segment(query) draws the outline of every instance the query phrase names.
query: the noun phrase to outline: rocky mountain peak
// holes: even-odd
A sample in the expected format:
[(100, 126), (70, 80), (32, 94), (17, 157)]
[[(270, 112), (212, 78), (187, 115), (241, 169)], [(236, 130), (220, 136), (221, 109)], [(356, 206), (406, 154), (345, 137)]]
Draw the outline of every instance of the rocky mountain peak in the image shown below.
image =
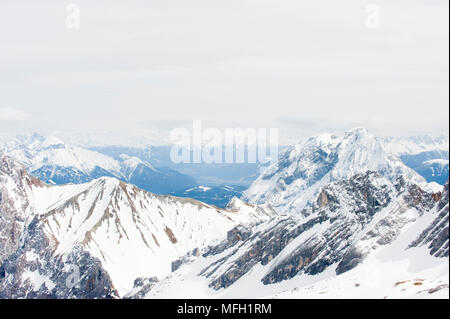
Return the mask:
[(25, 171), (25, 167), (14, 160), (10, 157), (2, 153), (0, 153), (0, 173), (5, 174), (12, 177), (14, 176), (17, 177), (22, 176)]
[(356, 136), (372, 136), (374, 135), (370, 134), (368, 130), (364, 127), (355, 127), (345, 132), (345, 137)]
[(406, 167), (398, 157), (388, 152), (380, 140), (363, 128), (357, 128), (347, 132), (344, 136), (334, 137), (328, 134), (321, 135), (307, 139), (281, 153), (278, 162), (266, 169), (244, 194), (243, 199), (253, 203), (270, 203), (281, 213), (299, 213), (316, 199), (321, 187), (331, 182), (347, 179), (359, 174), (369, 171), (377, 172), (392, 182), (401, 176), (416, 183), (425, 183), (424, 179), (410, 168)]

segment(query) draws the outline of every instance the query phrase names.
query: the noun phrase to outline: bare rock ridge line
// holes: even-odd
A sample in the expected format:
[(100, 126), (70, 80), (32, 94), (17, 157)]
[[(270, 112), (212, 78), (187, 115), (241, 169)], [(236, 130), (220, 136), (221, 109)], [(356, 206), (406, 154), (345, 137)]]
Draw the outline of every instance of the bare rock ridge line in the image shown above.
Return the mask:
[[(397, 178), (394, 183), (376, 172), (369, 171), (347, 179), (331, 183), (323, 187), (314, 204), (308, 208), (304, 219), (294, 215), (276, 216), (271, 220), (252, 227), (238, 226), (227, 233), (227, 239), (215, 246), (211, 246), (203, 250), (200, 259), (209, 260), (196, 275), (204, 278), (211, 289), (219, 291), (232, 287), (240, 279), (250, 276), (255, 268), (263, 267), (261, 274), (255, 278), (265, 285), (278, 284), (302, 275), (315, 276), (334, 266), (336, 276), (345, 273), (357, 267), (376, 251), (391, 246), (407, 233), (406, 229), (418, 226), (420, 231), (406, 237), (406, 245), (402, 245), (397, 254), (416, 248), (425, 247), (428, 255), (448, 259), (449, 229), (448, 182), (440, 193), (425, 192), (416, 184), (402, 177)], [(190, 254), (173, 263), (172, 270), (176, 274), (183, 264), (194, 263), (198, 258)]]
[[(245, 230), (237, 228), (229, 232), (228, 240), (206, 251), (204, 256), (217, 255), (227, 252), (227, 256), (220, 259), (205, 268), (200, 275), (210, 278), (210, 286), (216, 289), (227, 288), (243, 276), (256, 264), (270, 265), (268, 273), (260, 280), (266, 285), (290, 279), (301, 273), (313, 275), (319, 274), (332, 265), (337, 263), (336, 274), (340, 274), (354, 268), (366, 258), (374, 246), (389, 245), (398, 237), (403, 227), (416, 220), (405, 220), (403, 213), (414, 208), (418, 216), (430, 213), (436, 205), (444, 205), (433, 200), (433, 194), (424, 192), (415, 184), (406, 184), (400, 177), (395, 185), (375, 172), (368, 172), (365, 174), (357, 175), (348, 180), (332, 183), (324, 187), (317, 200), (316, 204), (309, 209), (308, 218), (299, 222), (292, 217), (279, 218), (266, 223), (266, 229)], [(434, 241), (430, 246), (430, 255), (437, 249), (443, 253), (435, 256), (448, 257), (448, 235), (448, 218), (445, 220), (439, 213), (438, 220), (444, 222), (439, 226), (440, 232), (433, 231), (436, 227), (424, 230), (424, 234), (431, 236), (428, 240), (411, 244), (410, 247)], [(295, 240), (299, 240), (286, 256), (278, 257)], [(376, 224), (371, 223), (377, 215), (383, 215)], [(370, 247), (362, 244), (367, 241), (375, 242)], [(385, 230), (383, 226), (390, 224), (390, 229)], [(318, 226), (317, 230), (313, 232), (308, 231)], [(446, 206), (446, 213), (448, 217), (448, 206)], [(448, 188), (444, 190), (448, 195)]]

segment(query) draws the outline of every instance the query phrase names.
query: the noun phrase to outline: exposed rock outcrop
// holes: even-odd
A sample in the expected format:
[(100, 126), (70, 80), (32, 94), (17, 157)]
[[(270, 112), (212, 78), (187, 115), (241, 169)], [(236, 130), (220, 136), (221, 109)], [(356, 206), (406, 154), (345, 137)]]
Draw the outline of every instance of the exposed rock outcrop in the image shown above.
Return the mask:
[[(424, 214), (430, 214), (436, 205), (444, 206), (445, 194), (437, 205), (434, 194), (424, 191), (414, 183), (409, 182), (402, 178), (397, 179), (396, 183), (391, 182), (378, 173), (369, 171), (363, 174), (359, 174), (349, 179), (329, 184), (322, 189), (315, 203), (308, 211), (305, 218), (281, 217), (249, 230), (235, 229), (230, 232), (227, 240), (216, 246), (209, 248), (203, 256), (223, 255), (199, 273), (210, 280), (210, 287), (217, 289), (229, 287), (246, 274), (257, 264), (267, 266), (268, 271), (261, 281), (265, 284), (271, 284), (290, 279), (299, 274), (317, 275), (332, 265), (336, 265), (336, 273), (340, 274), (354, 268), (364, 260), (371, 251), (391, 243), (398, 238), (405, 226), (415, 222)], [(442, 220), (442, 233), (434, 238), (433, 247), (441, 247), (437, 256), (442, 256), (448, 246), (448, 234), (445, 236), (445, 228), (448, 232), (448, 217)]]
[(102, 267), (100, 261), (93, 257), (80, 246), (74, 247), (69, 253), (55, 257), (53, 249), (54, 244), (45, 235), (37, 218), (34, 218), (32, 222), (27, 226), (21, 247), (15, 252), (6, 258), (0, 266), (0, 298), (31, 298), (35, 299), (62, 298), (91, 299), (100, 298), (104, 299), (117, 298), (118, 294), (113, 285), (109, 276)]
[(449, 257), (449, 181), (446, 182), (443, 191), (439, 197), (439, 201), (436, 207), (436, 217), (428, 228), (424, 230), (421, 234), (415, 241), (411, 243), (410, 247), (414, 247), (427, 245), (430, 250), (430, 254), (437, 257)]

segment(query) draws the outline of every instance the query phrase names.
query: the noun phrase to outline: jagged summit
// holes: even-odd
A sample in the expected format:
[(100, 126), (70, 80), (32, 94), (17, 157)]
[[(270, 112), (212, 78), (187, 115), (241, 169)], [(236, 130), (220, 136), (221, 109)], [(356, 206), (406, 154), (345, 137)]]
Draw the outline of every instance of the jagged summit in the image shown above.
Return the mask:
[(369, 130), (364, 127), (355, 127), (351, 129), (350, 129), (344, 133), (346, 135), (344, 136), (357, 135), (370, 135)]
[(425, 183), (424, 179), (410, 168), (406, 167), (398, 157), (388, 152), (380, 140), (363, 128), (357, 128), (349, 131), (340, 137), (329, 134), (317, 135), (303, 141), (287, 149), (280, 155), (278, 163), (269, 167), (251, 186), (244, 194), (243, 198), (254, 203), (262, 203), (269, 202), (280, 212), (298, 213), (309, 204), (321, 187), (328, 183), (353, 176), (370, 170), (378, 172), (392, 181), (402, 175), (418, 183)]
[(21, 164), (9, 156), (0, 151), (0, 172), (10, 175), (14, 172), (25, 171), (25, 167)]
[(36, 186), (43, 187), (47, 187), (46, 183), (45, 183), (40, 180), (29, 174), (25, 166), (17, 161), (13, 158), (5, 154), (0, 152), (0, 178), (5, 184), (8, 180), (12, 183), (16, 183), (21, 186), (25, 186), (29, 187)]
[(60, 139), (54, 136), (50, 136), (46, 138), (45, 139), (42, 144), (42, 145), (44, 148), (57, 147), (65, 147), (65, 142), (64, 142)]

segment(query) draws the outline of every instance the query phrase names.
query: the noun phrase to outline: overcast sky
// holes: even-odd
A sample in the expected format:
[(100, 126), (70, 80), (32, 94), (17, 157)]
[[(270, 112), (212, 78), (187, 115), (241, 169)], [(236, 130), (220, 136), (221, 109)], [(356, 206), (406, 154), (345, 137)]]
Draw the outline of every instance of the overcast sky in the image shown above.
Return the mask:
[(67, 134), (97, 132), (149, 136), (162, 141), (172, 128), (191, 125), (193, 119), (203, 120), (205, 126), (224, 127), (279, 127), (283, 143), (289, 143), (307, 135), (326, 131), (337, 132), (356, 126), (365, 126), (378, 135), (404, 135), (422, 133), (439, 134), (448, 132), (449, 74), (449, 31), (448, 0), (388, 0), (384, 1), (336, 0), (132, 0), (72, 0), (80, 9), (80, 29), (71, 29), (66, 26), (68, 1), (54, 0), (0, 0), (0, 136), (35, 131), (44, 133), (63, 132)]

